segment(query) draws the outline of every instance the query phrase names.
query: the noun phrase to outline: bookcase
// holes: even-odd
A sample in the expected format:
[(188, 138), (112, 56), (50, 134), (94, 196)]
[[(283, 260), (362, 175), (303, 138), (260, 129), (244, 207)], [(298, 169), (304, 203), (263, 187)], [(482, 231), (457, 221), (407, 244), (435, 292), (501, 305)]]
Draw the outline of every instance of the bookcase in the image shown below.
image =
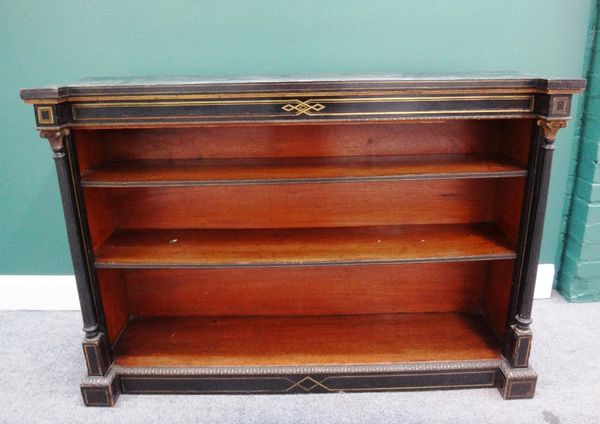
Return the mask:
[(554, 139), (569, 118), (572, 95), (584, 89), (584, 80), (501, 77), (459, 77), (340, 76), (316, 78), (253, 78), (233, 80), (159, 79), (90, 80), (69, 85), (22, 90), (21, 97), (34, 106), (37, 128), (53, 149), (84, 323), (84, 352), (88, 373), (81, 386), (84, 402), (91, 406), (112, 406), (120, 394), (163, 393), (305, 393), (497, 387), (505, 399), (533, 397), (537, 376), (529, 365), (531, 309)]

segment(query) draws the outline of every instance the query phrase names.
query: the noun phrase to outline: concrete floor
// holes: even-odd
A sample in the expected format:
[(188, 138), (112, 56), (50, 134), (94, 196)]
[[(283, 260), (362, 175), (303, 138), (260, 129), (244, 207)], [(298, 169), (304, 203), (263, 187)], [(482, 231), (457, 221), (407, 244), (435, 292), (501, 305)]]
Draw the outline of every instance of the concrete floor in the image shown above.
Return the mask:
[(540, 375), (535, 400), (503, 401), (496, 389), (419, 392), (301, 395), (201, 396), (144, 396), (122, 395), (115, 408), (87, 408), (83, 406), (78, 385), (84, 373), (81, 345), (81, 320), (78, 312), (0, 312), (0, 423), (196, 423), (354, 423), (551, 423), (600, 423), (600, 304), (568, 304), (556, 294), (552, 300), (536, 300), (534, 310), (534, 345), (530, 362)]

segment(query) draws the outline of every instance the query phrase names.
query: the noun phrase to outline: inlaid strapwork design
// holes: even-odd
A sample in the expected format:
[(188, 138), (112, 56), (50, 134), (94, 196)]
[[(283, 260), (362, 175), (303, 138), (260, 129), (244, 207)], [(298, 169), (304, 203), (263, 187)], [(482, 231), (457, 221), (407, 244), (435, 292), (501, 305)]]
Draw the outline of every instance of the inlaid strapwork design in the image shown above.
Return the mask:
[(316, 102), (312, 100), (303, 101), (299, 100), (294, 100), (294, 101), (283, 106), (282, 109), (287, 112), (294, 112), (296, 116), (302, 115), (303, 114), (307, 115), (311, 115), (311, 112), (320, 112), (327, 107), (320, 103)]

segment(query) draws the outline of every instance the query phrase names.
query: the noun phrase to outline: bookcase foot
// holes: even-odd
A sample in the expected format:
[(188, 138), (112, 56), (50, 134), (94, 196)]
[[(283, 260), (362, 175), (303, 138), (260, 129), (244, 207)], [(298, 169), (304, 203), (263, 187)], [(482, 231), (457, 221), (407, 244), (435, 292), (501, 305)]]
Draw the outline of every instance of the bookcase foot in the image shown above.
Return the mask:
[(86, 377), (82, 382), (80, 386), (84, 403), (87, 406), (101, 406), (105, 407), (110, 406), (114, 406), (119, 396), (120, 392), (119, 380), (116, 372), (112, 369), (105, 377)]
[(497, 386), (503, 398), (507, 400), (518, 399), (526, 399), (534, 397), (537, 380), (537, 374), (531, 367), (523, 368), (512, 368), (508, 362), (504, 362), (498, 371)]

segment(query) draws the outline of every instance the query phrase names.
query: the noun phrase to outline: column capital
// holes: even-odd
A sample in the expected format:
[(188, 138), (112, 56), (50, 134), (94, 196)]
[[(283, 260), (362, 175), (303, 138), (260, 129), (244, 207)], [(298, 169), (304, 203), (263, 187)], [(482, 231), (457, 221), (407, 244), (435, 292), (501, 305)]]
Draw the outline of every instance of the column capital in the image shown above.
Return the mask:
[(538, 119), (536, 123), (542, 129), (544, 134), (545, 144), (551, 146), (554, 142), (556, 138), (558, 130), (565, 127), (567, 123), (566, 120), (554, 120)]
[(39, 133), (40, 137), (45, 138), (48, 140), (51, 148), (54, 153), (55, 157), (59, 157), (64, 156), (64, 138), (69, 135), (70, 131), (68, 128), (62, 128), (57, 130), (40, 130)]

